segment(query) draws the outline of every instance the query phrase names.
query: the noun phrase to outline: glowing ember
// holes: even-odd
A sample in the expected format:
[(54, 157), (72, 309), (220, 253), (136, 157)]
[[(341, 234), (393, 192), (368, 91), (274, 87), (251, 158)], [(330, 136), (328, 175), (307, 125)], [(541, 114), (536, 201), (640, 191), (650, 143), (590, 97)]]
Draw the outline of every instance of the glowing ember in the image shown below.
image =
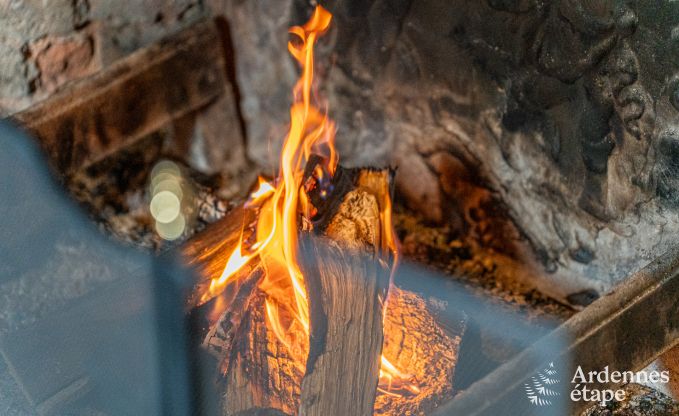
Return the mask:
[[(260, 178), (258, 189), (251, 194), (246, 206), (259, 208), (254, 242), (248, 242), (241, 239), (229, 258), (220, 277), (213, 280), (201, 300), (205, 301), (219, 294), (231, 280), (233, 276), (253, 258), (259, 256), (266, 274), (259, 286), (266, 296), (265, 303), (267, 326), (287, 348), (299, 366), (304, 366), (309, 348), (309, 312), (304, 280), (297, 258), (298, 242), (298, 219), (302, 217), (306, 229), (311, 225), (310, 218), (314, 213), (302, 183), (304, 168), (312, 154), (323, 157), (323, 163), (317, 167), (314, 173), (315, 178), (320, 181), (333, 176), (338, 162), (338, 155), (334, 148), (335, 124), (320, 107), (313, 93), (314, 81), (314, 46), (317, 40), (329, 27), (333, 15), (318, 5), (312, 17), (305, 25), (292, 27), (289, 32), (298, 39), (288, 43), (288, 50), (301, 66), (301, 75), (293, 90), (293, 103), (290, 110), (290, 128), (283, 145), (280, 162), (280, 170), (277, 178), (272, 184)], [(382, 355), (379, 389), (394, 395), (405, 393), (418, 394), (420, 389), (409, 381), (412, 377), (399, 371), (386, 357)], [(391, 223), (391, 200), (380, 214), (383, 232), (381, 247), (382, 253), (393, 253), (394, 262), (392, 270), (397, 266), (397, 243)]]
[[(452, 336), (440, 327), (433, 315), (425, 312), (428, 308), (426, 300), (411, 292), (392, 287), (389, 296), (389, 306), (384, 324), (384, 341), (383, 354), (388, 357), (402, 377), (393, 379), (391, 386), (383, 386), (383, 379), (380, 380), (380, 392), (375, 399), (375, 415), (407, 415), (426, 414), (451, 394), (455, 366), (461, 337), (458, 335)], [(412, 380), (408, 379), (407, 375), (414, 375)], [(387, 369), (383, 362), (382, 370)]]

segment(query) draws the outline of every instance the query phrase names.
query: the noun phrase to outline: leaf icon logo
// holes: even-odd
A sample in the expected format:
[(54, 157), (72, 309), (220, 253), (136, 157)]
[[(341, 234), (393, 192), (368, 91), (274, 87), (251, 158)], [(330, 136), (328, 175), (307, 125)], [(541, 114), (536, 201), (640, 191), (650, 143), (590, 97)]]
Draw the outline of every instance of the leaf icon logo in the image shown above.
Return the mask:
[(529, 382), (524, 383), (524, 389), (530, 403), (536, 406), (548, 406), (552, 405), (552, 398), (561, 394), (549, 387), (560, 383), (560, 381), (557, 377), (558, 375), (553, 362), (550, 362), (548, 366), (531, 378)]

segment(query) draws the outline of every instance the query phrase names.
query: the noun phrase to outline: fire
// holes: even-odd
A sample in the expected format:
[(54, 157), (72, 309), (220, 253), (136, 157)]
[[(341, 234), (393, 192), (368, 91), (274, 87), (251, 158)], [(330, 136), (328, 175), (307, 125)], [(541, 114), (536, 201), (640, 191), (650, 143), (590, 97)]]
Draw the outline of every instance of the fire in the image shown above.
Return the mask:
[[(317, 179), (333, 176), (338, 162), (338, 156), (334, 144), (336, 126), (321, 107), (313, 93), (314, 81), (314, 46), (317, 40), (328, 28), (333, 16), (321, 6), (317, 6), (310, 20), (302, 26), (293, 26), (289, 31), (297, 40), (288, 42), (288, 50), (301, 66), (301, 75), (293, 89), (293, 103), (290, 110), (290, 127), (283, 145), (278, 176), (272, 184), (260, 178), (258, 189), (251, 194), (246, 206), (259, 209), (256, 227), (255, 241), (248, 244), (242, 237), (237, 246), (230, 255), (223, 272), (219, 278), (213, 279), (208, 290), (203, 297), (203, 301), (218, 295), (240, 270), (254, 257), (259, 256), (266, 273), (259, 287), (266, 295), (265, 306), (268, 327), (289, 350), (301, 369), (305, 364), (309, 346), (309, 310), (303, 274), (298, 264), (298, 221), (300, 217), (307, 220), (314, 214), (302, 183), (304, 168), (312, 154), (322, 156), (325, 162), (314, 171)], [(394, 387), (416, 393), (418, 388), (409, 381), (411, 375), (403, 374), (382, 355), (379, 387), (381, 391), (389, 391)], [(394, 253), (393, 271), (397, 262), (397, 243), (391, 222), (391, 201), (380, 215), (385, 232), (381, 244), (382, 251)]]
[(255, 191), (250, 194), (250, 197), (245, 206), (248, 207), (258, 206), (275, 192), (275, 188), (268, 182), (260, 176), (258, 179), (258, 187)]
[(408, 381), (412, 378), (412, 375), (404, 374), (382, 355), (381, 357), (380, 380), (378, 388), (387, 394), (398, 395), (397, 393), (389, 393), (393, 390), (406, 390), (414, 394), (418, 394), (420, 391), (416, 385)]
[(220, 277), (211, 281), (208, 290), (202, 297), (201, 301), (204, 302), (212, 298), (222, 292), (232, 276), (239, 270), (249, 262), (253, 255), (244, 255), (242, 252), (242, 242), (241, 240), (236, 248), (229, 257), (226, 265)]

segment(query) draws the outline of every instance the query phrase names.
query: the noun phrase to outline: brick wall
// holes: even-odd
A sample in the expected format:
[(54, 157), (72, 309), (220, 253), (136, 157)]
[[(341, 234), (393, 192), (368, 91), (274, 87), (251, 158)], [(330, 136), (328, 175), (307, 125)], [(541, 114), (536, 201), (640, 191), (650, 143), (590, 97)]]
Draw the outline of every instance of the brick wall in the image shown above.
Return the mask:
[(177, 31), (210, 14), (209, 9), (202, 0), (0, 0), (0, 117), (22, 110), (34, 102), (45, 98), (61, 85), (69, 81), (89, 75), (125, 55), (166, 35)]

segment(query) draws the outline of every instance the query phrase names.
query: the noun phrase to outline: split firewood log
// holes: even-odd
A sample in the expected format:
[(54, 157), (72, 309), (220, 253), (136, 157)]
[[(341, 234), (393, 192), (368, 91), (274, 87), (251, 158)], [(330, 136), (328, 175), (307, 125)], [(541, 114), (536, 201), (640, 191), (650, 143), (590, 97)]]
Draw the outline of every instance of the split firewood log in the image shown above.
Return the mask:
[[(385, 321), (384, 309), (390, 277), (391, 253), (389, 249), (390, 230), (384, 230), (384, 216), (389, 215), (392, 173), (388, 170), (366, 169), (346, 169), (338, 167), (331, 184), (309, 188), (308, 196), (316, 211), (312, 217), (313, 232), (300, 231), (300, 266), (304, 274), (310, 314), (309, 345), (304, 360), (299, 360), (298, 351), (292, 353), (268, 326), (266, 318), (266, 296), (260, 285), (265, 271), (260, 259), (256, 257), (234, 277), (224, 293), (206, 303), (203, 295), (211, 280), (220, 276), (228, 256), (243, 234), (248, 237), (254, 230), (255, 210), (243, 208), (235, 209), (222, 220), (188, 242), (183, 253), (199, 273), (188, 302), (189, 306), (200, 308), (221, 308), (219, 319), (210, 321), (202, 346), (219, 361), (219, 388), (222, 398), (221, 408), (224, 415), (284, 414), (321, 415), (343, 414), (370, 415), (379, 410), (398, 411), (400, 395), (388, 395), (376, 404), (376, 397), (386, 396), (378, 390), (382, 349), (385, 344), (384, 325), (389, 321), (393, 339), (410, 340), (402, 344), (411, 351), (418, 335), (440, 343), (437, 355), (441, 365), (442, 389), (401, 401), (408, 410), (417, 409), (425, 395), (448, 393), (459, 338), (449, 337), (435, 324), (435, 318), (423, 307), (427, 303), (415, 294), (395, 291), (397, 297), (409, 300), (392, 302), (399, 307), (394, 318), (408, 323), (399, 330), (388, 317)], [(399, 346), (393, 343), (390, 347), (397, 362), (408, 361)], [(307, 178), (313, 171), (313, 158), (307, 168)], [(434, 364), (421, 356), (421, 365)], [(417, 335), (412, 338), (403, 334), (409, 332)]]
[(332, 216), (326, 216), (328, 224), (317, 224), (325, 240), (320, 244), (308, 239), (303, 240), (304, 268), (310, 307), (311, 332), (307, 370), (302, 383), (300, 415), (326, 415), (333, 414), (372, 415), (378, 382), (383, 341), (383, 314), (389, 281), (390, 265), (382, 260), (390, 254), (382, 243), (388, 230), (384, 229), (381, 218), (390, 201), (390, 170), (344, 170), (343, 175), (353, 176), (352, 189), (344, 194)]

